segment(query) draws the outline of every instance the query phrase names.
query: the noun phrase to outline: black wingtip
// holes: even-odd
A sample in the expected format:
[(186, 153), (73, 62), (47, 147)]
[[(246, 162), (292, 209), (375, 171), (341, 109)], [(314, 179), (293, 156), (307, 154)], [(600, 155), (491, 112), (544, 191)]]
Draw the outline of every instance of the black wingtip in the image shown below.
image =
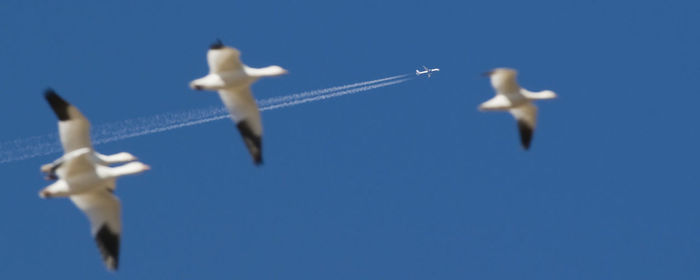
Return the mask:
[(54, 89), (50, 87), (48, 87), (47, 89), (46, 87), (45, 93), (44, 91), (45, 96), (52, 95), (56, 95), (56, 93)]
[(119, 234), (112, 232), (106, 224), (103, 224), (95, 236), (95, 239), (103, 260), (108, 269), (114, 271), (118, 269), (119, 258), (120, 240)]
[(224, 45), (221, 40), (217, 38), (215, 42), (210, 45), (210, 48), (211, 50), (220, 49), (224, 47)]
[(60, 121), (65, 121), (70, 119), (68, 113), (68, 109), (71, 105), (63, 99), (52, 89), (48, 88), (44, 94), (45, 98)]
[(260, 153), (259, 153), (255, 156), (254, 157), (254, 164), (257, 166), (262, 166), (263, 164), (262, 154)]
[(529, 126), (526, 122), (522, 121), (518, 121), (518, 127), (522, 145), (525, 150), (529, 150), (531, 142), (533, 135), (533, 128)]
[(247, 120), (242, 120), (237, 123), (237, 127), (250, 153), (253, 158), (254, 164), (258, 166), (262, 165), (263, 161), (262, 156), (262, 141), (261, 136), (255, 134), (249, 124)]

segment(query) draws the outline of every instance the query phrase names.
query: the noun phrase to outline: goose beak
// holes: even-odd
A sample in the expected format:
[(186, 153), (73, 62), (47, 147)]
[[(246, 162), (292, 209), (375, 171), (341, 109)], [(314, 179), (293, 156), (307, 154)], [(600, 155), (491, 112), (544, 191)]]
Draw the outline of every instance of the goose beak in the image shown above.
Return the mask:
[(203, 86), (199, 85), (196, 84), (195, 81), (192, 81), (189, 85), (191, 89), (198, 90), (202, 90), (203, 88)]
[(39, 197), (44, 199), (51, 198), (51, 195), (49, 191), (43, 190), (39, 193)]
[(493, 73), (495, 71), (488, 71), (483, 73), (482, 72), (481, 76), (486, 77), (490, 77)]

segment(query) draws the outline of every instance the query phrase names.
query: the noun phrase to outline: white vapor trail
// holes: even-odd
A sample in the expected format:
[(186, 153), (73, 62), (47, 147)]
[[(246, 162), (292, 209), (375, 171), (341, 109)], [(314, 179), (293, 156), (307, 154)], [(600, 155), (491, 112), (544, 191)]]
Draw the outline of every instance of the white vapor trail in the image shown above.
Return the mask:
[(261, 111), (271, 110), (281, 108), (298, 105), (300, 104), (322, 100), (341, 96), (351, 94), (362, 92), (374, 89), (388, 86), (405, 82), (413, 78), (406, 78), (404, 79), (400, 79), (362, 87), (345, 90), (322, 95), (295, 100), (290, 101), (278, 104), (273, 104), (260, 108)]
[(315, 90), (302, 93), (294, 94), (278, 97), (274, 97), (259, 101), (258, 104), (260, 106), (264, 106), (276, 103), (287, 102), (297, 99), (305, 98), (313, 96), (347, 89), (387, 81), (406, 77), (408, 74), (398, 75), (390, 77), (374, 80), (364, 82), (360, 82), (351, 84), (323, 89)]
[[(126, 120), (94, 126), (92, 133), (93, 144), (97, 145), (140, 136), (201, 124), (223, 119), (229, 118), (229, 113), (225, 107), (211, 107), (198, 109), (177, 113), (165, 113), (152, 116)], [(293, 94), (265, 99), (257, 101), (260, 111), (268, 111), (341, 96), (354, 94), (405, 82), (414, 78), (406, 74), (385, 78)], [(45, 135), (23, 138), (0, 143), (0, 164), (27, 159), (60, 152), (62, 150), (57, 133)]]

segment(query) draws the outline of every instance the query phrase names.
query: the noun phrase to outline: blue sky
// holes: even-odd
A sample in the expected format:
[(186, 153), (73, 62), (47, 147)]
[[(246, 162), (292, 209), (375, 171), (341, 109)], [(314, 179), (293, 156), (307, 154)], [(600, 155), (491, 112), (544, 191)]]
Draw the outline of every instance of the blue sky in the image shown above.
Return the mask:
[[(119, 179), (117, 193), (122, 201), (124, 230), (119, 272), (106, 272), (90, 234), (87, 220), (67, 199), (40, 200), (36, 192), (46, 185), (38, 168), (58, 154), (0, 165), (4, 180), (0, 206), (0, 276), (9, 279), (360, 279), (694, 279), (700, 278), (700, 188), (697, 164), (700, 127), (695, 124), (700, 70), (700, 4), (693, 1), (578, 1), (574, 3), (558, 1), (210, 1), (0, 1), (0, 109), (1, 142), (56, 132), (55, 118), (40, 94), (49, 85), (97, 124), (221, 104), (214, 93), (189, 91), (187, 83), (207, 72), (205, 52), (216, 37), (241, 50), (244, 63), (253, 66), (280, 65), (291, 71), (287, 76), (262, 80), (252, 87), (259, 99), (413, 72), (420, 64), (442, 68), (430, 80), (418, 79), (356, 95), (264, 112), (264, 167), (254, 168), (232, 121), (224, 120), (97, 146), (104, 154), (128, 150), (153, 167), (145, 174)], [(478, 113), (476, 106), (494, 94), (480, 73), (502, 65), (520, 70), (519, 83), (531, 90), (554, 89), (560, 96), (556, 100), (539, 102), (540, 116), (530, 152), (520, 149), (515, 123), (507, 113)]]

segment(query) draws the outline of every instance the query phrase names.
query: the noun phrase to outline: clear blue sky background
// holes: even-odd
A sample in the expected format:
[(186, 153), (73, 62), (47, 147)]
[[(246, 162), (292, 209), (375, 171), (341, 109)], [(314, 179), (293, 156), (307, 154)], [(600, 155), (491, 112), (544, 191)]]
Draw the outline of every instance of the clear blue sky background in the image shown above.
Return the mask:
[[(0, 142), (56, 132), (56, 120), (41, 94), (49, 85), (82, 110), (94, 124), (221, 104), (215, 93), (190, 91), (187, 82), (208, 72), (204, 53), (216, 37), (241, 50), (243, 61), (252, 66), (281, 65), (291, 71), (287, 76), (259, 81), (252, 89), (258, 99), (412, 72), (422, 64), (443, 69), (431, 79), (419, 79), (362, 94), (264, 112), (264, 167), (254, 167), (231, 120), (225, 120), (106, 144), (96, 147), (105, 154), (128, 150), (153, 167), (148, 173), (120, 179), (117, 192), (122, 201), (124, 229), (120, 271), (107, 273), (89, 232), (88, 220), (66, 199), (40, 200), (36, 192), (47, 184), (39, 173), (39, 166), (54, 159), (58, 154), (0, 165), (3, 180), (0, 201), (0, 278), (14, 279), (700, 279), (700, 190), (698, 166), (700, 131), (697, 114), (700, 68), (700, 4), (694, 1), (348, 1), (4, 1), (0, 1)], [(515, 122), (507, 113), (479, 113), (475, 107), (494, 93), (480, 72), (503, 66), (517, 68), (521, 84), (530, 90), (554, 89), (560, 99), (538, 103), (540, 118), (530, 152), (520, 149)]]

